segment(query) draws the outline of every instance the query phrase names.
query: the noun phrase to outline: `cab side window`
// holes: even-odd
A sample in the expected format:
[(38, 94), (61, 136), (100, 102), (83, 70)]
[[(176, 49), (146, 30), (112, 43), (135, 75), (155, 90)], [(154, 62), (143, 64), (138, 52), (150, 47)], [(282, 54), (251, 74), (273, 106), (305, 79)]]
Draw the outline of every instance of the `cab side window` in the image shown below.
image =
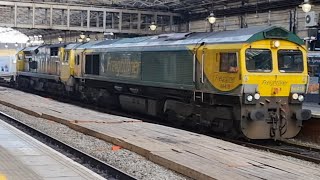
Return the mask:
[(238, 66), (237, 53), (220, 53), (220, 72), (234, 72), (232, 73), (238, 72)]

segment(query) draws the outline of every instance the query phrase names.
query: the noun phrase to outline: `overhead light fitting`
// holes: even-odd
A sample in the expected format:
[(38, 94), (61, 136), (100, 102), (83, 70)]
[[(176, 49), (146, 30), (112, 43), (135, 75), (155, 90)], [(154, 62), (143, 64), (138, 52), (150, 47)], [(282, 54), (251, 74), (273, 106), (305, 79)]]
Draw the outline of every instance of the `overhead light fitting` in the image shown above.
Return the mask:
[(211, 12), (208, 18), (207, 18), (209, 23), (212, 24), (214, 24), (216, 21), (216, 19), (213, 12)]
[(114, 36), (114, 33), (112, 32), (105, 32), (104, 34), (105, 36), (109, 35), (110, 36)]
[(5, 47), (6, 48), (8, 48), (8, 44), (6, 42)]
[(86, 42), (89, 42), (91, 40), (89, 36), (89, 34), (86, 39)]
[(60, 35), (58, 38), (59, 43), (60, 43), (64, 40), (63, 39)]
[(306, 13), (311, 11), (312, 6), (309, 1), (310, 0), (304, 0), (304, 2), (298, 7), (301, 7), (304, 13), (305, 12)]
[(81, 39), (84, 39), (85, 38), (85, 34), (83, 33), (81, 33), (80, 36)]
[(18, 43), (16, 41), (15, 46), (16, 47), (18, 47)]
[(158, 26), (154, 23), (156, 22), (152, 22), (150, 26), (149, 27), (151, 31), (155, 31), (157, 27)]

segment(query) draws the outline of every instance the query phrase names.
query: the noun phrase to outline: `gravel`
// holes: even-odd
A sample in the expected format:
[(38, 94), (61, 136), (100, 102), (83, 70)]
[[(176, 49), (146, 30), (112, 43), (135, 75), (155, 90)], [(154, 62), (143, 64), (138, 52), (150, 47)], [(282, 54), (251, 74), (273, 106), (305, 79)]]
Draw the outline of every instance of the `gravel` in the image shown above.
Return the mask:
[(112, 165), (117, 168), (139, 179), (146, 180), (155, 180), (159, 179), (164, 180), (171, 180), (173, 179), (178, 180), (191, 179), (184, 176), (173, 171), (167, 169), (162, 166), (158, 165), (135, 153), (125, 149), (121, 149), (116, 151), (112, 151), (113, 144), (111, 144), (97, 138), (90, 136), (84, 134), (76, 131), (62, 124), (51, 121), (42, 118), (38, 118), (26, 114), (17, 110), (8, 107), (0, 104), (0, 111), (12, 116), (21, 121), (53, 137), (78, 149)]
[[(314, 167), (320, 169), (320, 165), (315, 163), (299, 159), (294, 157), (284, 155), (276, 154), (278, 153), (269, 152), (267, 153), (273, 154), (273, 155), (278, 157), (279, 159), (288, 160), (293, 162), (297, 162), (297, 163), (305, 166), (306, 167)], [(285, 140), (286, 142), (309, 147), (320, 149), (320, 144), (318, 144), (310, 142), (305, 142), (301, 140), (294, 138)], [(268, 152), (264, 150), (256, 149), (257, 151), (266, 152)]]
[(295, 138), (291, 139), (286, 140), (288, 141), (288, 142), (296, 144), (305, 146), (313, 148), (320, 149), (320, 145), (319, 143), (311, 142), (310, 142), (306, 140)]
[(261, 152), (265, 152), (269, 154), (273, 154), (272, 155), (277, 157), (279, 159), (283, 161), (295, 162), (297, 164), (301, 165), (305, 167), (313, 167), (319, 169), (320, 169), (320, 165), (315, 163), (303, 160), (293, 157), (279, 154), (263, 150), (259, 149), (254, 149)]

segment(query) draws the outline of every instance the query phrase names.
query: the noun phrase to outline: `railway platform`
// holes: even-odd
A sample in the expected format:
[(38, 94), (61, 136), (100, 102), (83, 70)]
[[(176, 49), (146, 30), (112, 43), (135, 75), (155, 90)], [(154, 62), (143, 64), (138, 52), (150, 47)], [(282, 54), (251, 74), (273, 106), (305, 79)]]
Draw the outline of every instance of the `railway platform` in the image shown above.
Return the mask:
[(305, 104), (303, 105), (305, 109), (310, 109), (312, 113), (312, 117), (314, 118), (318, 118), (316, 119), (320, 118), (320, 105), (318, 103), (314, 103), (308, 102), (307, 103), (303, 103)]
[(99, 138), (135, 152), (146, 157), (150, 160), (189, 177), (196, 179), (320, 179), (319, 165), (290, 158), (241, 146), (203, 135), (160, 125), (152, 124), (133, 119), (102, 113), (68, 104), (59, 102), (53, 100), (11, 89), (0, 87), (0, 103), (28, 114), (50, 120), (62, 123), (76, 130)]
[(305, 109), (310, 109), (312, 113), (312, 117), (311, 120), (309, 120), (303, 123), (303, 127), (301, 132), (299, 133), (298, 138), (304, 141), (314, 142), (316, 143), (320, 143), (320, 106), (318, 103), (314, 103), (308, 102), (303, 105)]
[(9, 125), (2, 121), (0, 121), (0, 179), (13, 180), (36, 180), (40, 179), (49, 180), (82, 180), (105, 179), (88, 169), (76, 163), (72, 160), (61, 154), (53, 150), (49, 147)]

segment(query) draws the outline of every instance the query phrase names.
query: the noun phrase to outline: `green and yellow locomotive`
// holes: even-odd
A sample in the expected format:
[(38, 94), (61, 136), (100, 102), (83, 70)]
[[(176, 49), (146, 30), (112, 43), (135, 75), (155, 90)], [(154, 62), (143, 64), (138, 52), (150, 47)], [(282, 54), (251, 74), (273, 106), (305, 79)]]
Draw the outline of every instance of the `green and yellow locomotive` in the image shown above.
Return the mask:
[[(17, 81), (19, 86), (52, 92), (77, 97), (81, 100), (110, 107), (119, 107), (123, 109), (155, 116), (165, 117), (173, 121), (180, 121), (193, 126), (199, 126), (239, 137), (246, 137), (250, 139), (278, 139), (295, 137), (302, 127), (302, 121), (307, 120), (311, 117), (311, 112), (302, 108), (308, 80), (306, 54), (306, 50), (301, 39), (290, 32), (278, 27), (254, 27), (232, 31), (205, 33), (179, 33), (87, 43), (83, 44), (54, 45), (42, 47), (47, 49), (46, 59), (47, 65), (41, 65), (45, 71), (39, 69), (40, 62), (39, 53), (27, 52), (35, 57), (27, 58), (26, 49), (19, 53)], [(59, 60), (52, 60), (51, 47), (57, 48)], [(50, 61), (54, 61), (60, 68), (56, 71), (52, 71)]]

